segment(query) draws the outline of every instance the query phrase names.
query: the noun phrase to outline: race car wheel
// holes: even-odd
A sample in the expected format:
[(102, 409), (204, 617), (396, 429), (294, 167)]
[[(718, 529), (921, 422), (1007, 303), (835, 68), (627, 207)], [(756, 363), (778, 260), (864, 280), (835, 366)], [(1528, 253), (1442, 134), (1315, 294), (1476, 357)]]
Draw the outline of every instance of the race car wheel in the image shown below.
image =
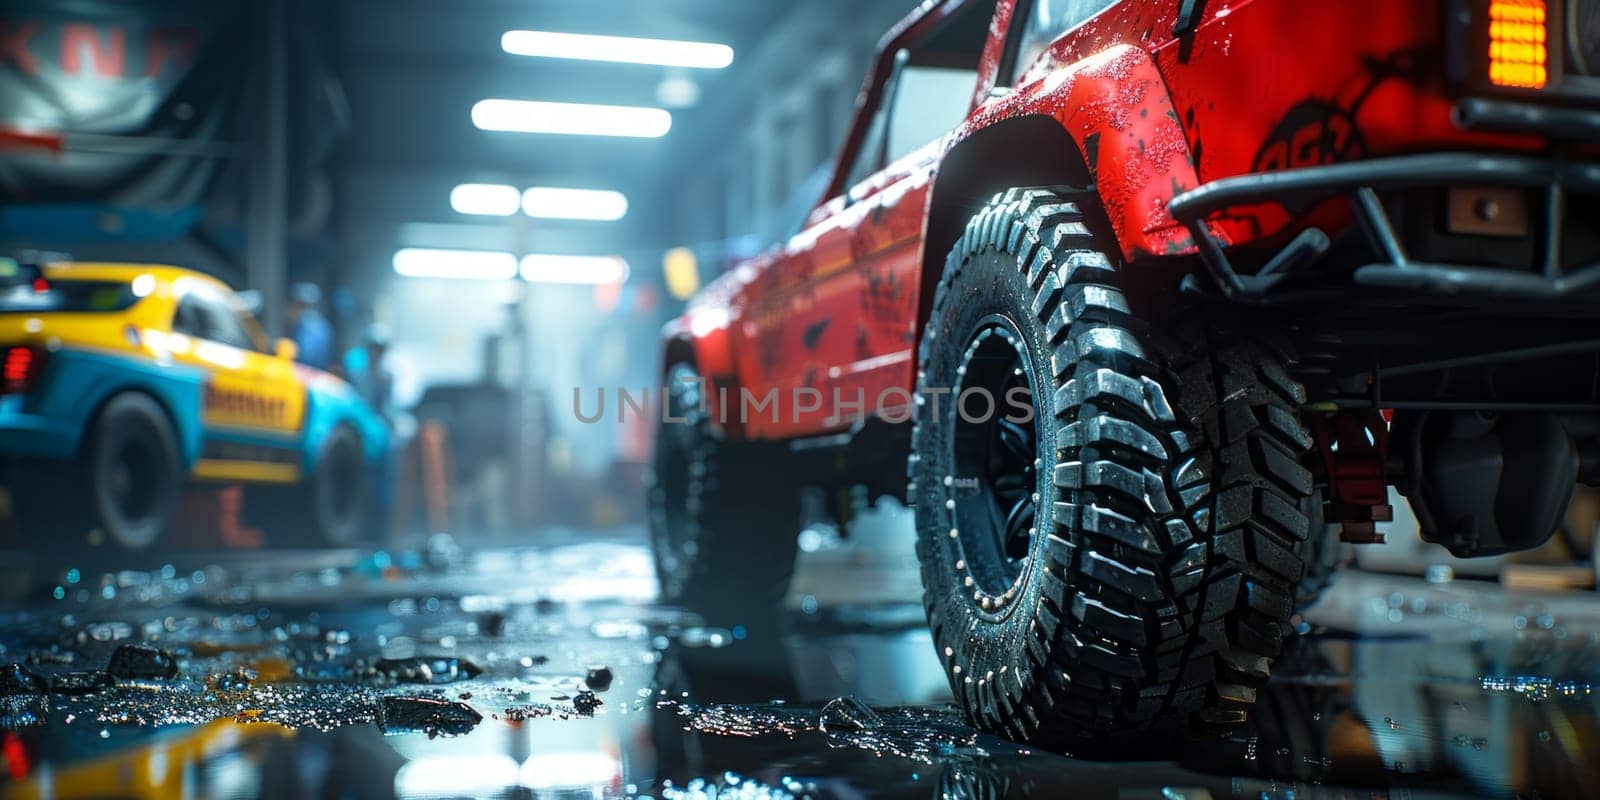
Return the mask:
[(704, 384), (692, 366), (680, 363), (668, 369), (665, 402), (668, 406), (657, 431), (655, 456), (647, 494), (652, 546), (662, 598), (715, 616), (741, 607), (774, 607), (781, 602), (793, 571), (799, 515), (799, 492), (773, 477), (781, 471), (783, 454), (767, 443), (725, 441), (718, 435), (703, 401)]
[(265, 528), (270, 541), (277, 543), (301, 546), (349, 546), (359, 543), (363, 537), (368, 506), (366, 468), (361, 441), (352, 428), (341, 426), (334, 429), (323, 443), (312, 472), (297, 484), (285, 487), (252, 487), (247, 493), (245, 512), (250, 523)]
[(108, 399), (92, 422), (75, 462), (56, 464), (31, 464), (20, 470), (13, 494), (23, 534), (42, 546), (68, 548), (103, 543), (125, 550), (143, 550), (157, 543), (169, 528), (182, 485), (181, 461), (176, 435), (165, 410), (148, 395), (127, 391)]
[(164, 410), (150, 396), (130, 392), (113, 397), (101, 410), (84, 451), (85, 467), (90, 483), (92, 521), (113, 545), (129, 550), (144, 549), (156, 543), (168, 528), (181, 490), (181, 461), (174, 429)]
[(1299, 459), (1312, 442), (1296, 416), (1305, 392), (1284, 370), (1285, 353), (1214, 323), (1173, 325), (1165, 332), (1140, 321), (1123, 292), (1115, 248), (1104, 246), (1075, 201), (1047, 190), (1010, 190), (975, 216), (949, 256), (921, 343), (909, 491), (915, 511), (926, 610), (938, 653), (959, 703), (981, 728), (1063, 749), (1083, 752), (1153, 729), (1225, 728), (1242, 722), (1283, 643), (1302, 566), (1296, 549), (1313, 527), (1300, 508), (1314, 487)]

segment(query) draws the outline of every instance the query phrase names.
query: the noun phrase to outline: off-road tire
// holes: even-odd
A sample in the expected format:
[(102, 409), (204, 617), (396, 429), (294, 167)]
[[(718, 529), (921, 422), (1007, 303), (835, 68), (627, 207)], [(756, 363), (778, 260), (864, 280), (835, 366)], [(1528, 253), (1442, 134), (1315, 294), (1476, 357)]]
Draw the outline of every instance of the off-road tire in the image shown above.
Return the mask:
[[(984, 729), (1076, 753), (1119, 743), (1138, 733), (1228, 729), (1241, 723), (1283, 645), (1302, 568), (1297, 549), (1313, 525), (1299, 509), (1314, 487), (1300, 461), (1312, 442), (1296, 416), (1305, 394), (1284, 368), (1288, 353), (1214, 321), (1148, 326), (1129, 305), (1115, 247), (1110, 245), (1092, 197), (1029, 189), (1006, 191), (973, 218), (947, 260), (920, 347), (916, 413), (908, 491), (914, 505), (927, 613), (936, 647), (960, 706)], [(1023, 571), (1006, 598), (981, 591), (963, 554), (967, 541), (954, 526), (957, 483), (951, 473), (955, 411), (947, 400), (936, 412), (929, 390), (958, 384), (958, 366), (974, 321), (1002, 314), (1020, 330), (1033, 373), (1037, 431), (1035, 522)]]
[(114, 395), (102, 406), (90, 426), (76, 458), (70, 462), (29, 462), (19, 468), (12, 494), (23, 535), (43, 549), (71, 550), (96, 541), (124, 551), (145, 550), (157, 544), (168, 533), (182, 488), (182, 461), (174, 427), (165, 410), (151, 396), (131, 391)]
[(246, 490), (244, 515), (248, 523), (262, 528), (270, 544), (282, 546), (327, 547), (347, 547), (361, 543), (367, 535), (368, 493), (368, 470), (360, 436), (346, 424), (334, 429), (322, 443), (313, 471), (296, 484), (285, 486), (253, 486)]
[(653, 467), (646, 485), (652, 548), (662, 598), (712, 615), (740, 607), (772, 608), (781, 603), (793, 572), (799, 515), (799, 492), (775, 477), (783, 471), (780, 444), (726, 441), (718, 432), (703, 401), (704, 384), (692, 366), (683, 362), (668, 368), (665, 384), (666, 413), (658, 426)]

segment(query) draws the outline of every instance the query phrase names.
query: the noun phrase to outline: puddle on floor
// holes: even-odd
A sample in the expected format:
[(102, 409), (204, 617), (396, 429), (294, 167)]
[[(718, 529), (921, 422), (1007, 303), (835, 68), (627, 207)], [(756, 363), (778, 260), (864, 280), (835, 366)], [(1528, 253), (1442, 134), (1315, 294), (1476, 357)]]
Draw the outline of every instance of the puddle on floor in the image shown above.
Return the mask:
[[(1487, 632), (1437, 639), (1401, 623), (1357, 636), (1321, 629), (1295, 639), (1260, 698), (1250, 728), (1224, 740), (1148, 739), (1122, 761), (1070, 758), (977, 732), (954, 710), (915, 607), (845, 609), (823, 614), (732, 614), (711, 624), (680, 611), (591, 591), (570, 602), (543, 591), (494, 591), (508, 570), (540, 557), (501, 553), (477, 566), (468, 558), (438, 575), (354, 566), (311, 573), (256, 567), (243, 591), (238, 573), (216, 568), (54, 580), (73, 589), (0, 617), (0, 703), (0, 797), (384, 797), (525, 796), (646, 797), (1034, 797), (1067, 796), (1262, 797), (1490, 795), (1600, 796), (1600, 665), (1595, 634), (1569, 618), (1495, 628), (1461, 606), (1438, 605)], [(615, 570), (617, 546), (584, 556), (581, 547), (542, 562), (570, 570)], [(1408, 595), (1397, 607), (1414, 617), (1419, 606)]]

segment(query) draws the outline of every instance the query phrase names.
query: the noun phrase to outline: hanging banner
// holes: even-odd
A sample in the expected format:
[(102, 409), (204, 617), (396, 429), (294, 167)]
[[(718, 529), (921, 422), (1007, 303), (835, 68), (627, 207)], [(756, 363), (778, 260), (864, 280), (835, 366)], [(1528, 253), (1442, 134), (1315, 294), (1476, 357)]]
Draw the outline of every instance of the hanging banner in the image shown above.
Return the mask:
[[(91, 200), (117, 205), (171, 208), (195, 204), (219, 165), (219, 145), (235, 133), (230, 122), (233, 101), (247, 72), (248, 49), (231, 40), (229, 18), (244, 10), (231, 3), (167, 0), (157, 3), (122, 0), (10, 0), (0, 7), (0, 131), (7, 148), (0, 160), (0, 203), (70, 203)], [(27, 148), (29, 139), (60, 142), (59, 148)]]

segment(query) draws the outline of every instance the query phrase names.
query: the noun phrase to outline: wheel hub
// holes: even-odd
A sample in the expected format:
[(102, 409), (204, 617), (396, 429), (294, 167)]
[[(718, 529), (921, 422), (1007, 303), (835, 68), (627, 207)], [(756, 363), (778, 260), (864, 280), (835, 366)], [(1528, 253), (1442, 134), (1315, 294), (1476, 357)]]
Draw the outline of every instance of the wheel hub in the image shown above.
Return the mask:
[(157, 460), (149, 447), (137, 439), (130, 439), (121, 445), (110, 460), (105, 479), (114, 506), (126, 519), (141, 523), (154, 512), (155, 503), (153, 474), (156, 469)]
[(1031, 403), (1035, 382), (1025, 340), (1012, 320), (996, 315), (984, 319), (970, 340), (957, 369), (952, 474), (945, 477), (953, 526), (950, 535), (956, 540), (960, 557), (955, 564), (963, 584), (984, 611), (998, 612), (1009, 606), (1019, 593), (1030, 564), (1034, 541), (1037, 537), (1037, 508), (1040, 501), (1039, 484), (1038, 423), (1007, 402), (1021, 389)]

